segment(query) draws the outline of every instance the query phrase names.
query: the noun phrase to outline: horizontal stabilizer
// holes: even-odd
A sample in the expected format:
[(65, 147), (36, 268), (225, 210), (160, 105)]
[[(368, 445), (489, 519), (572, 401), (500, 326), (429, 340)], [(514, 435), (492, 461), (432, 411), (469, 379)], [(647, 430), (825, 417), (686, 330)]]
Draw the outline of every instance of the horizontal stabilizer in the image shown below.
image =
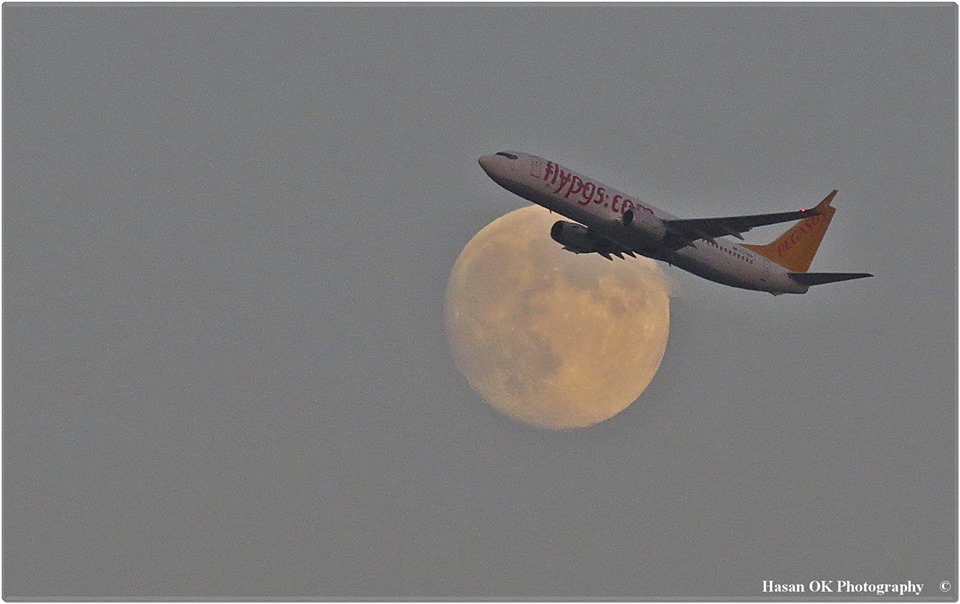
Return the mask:
[(841, 281), (864, 278), (873, 276), (872, 274), (862, 273), (789, 273), (792, 280), (804, 285), (817, 285)]

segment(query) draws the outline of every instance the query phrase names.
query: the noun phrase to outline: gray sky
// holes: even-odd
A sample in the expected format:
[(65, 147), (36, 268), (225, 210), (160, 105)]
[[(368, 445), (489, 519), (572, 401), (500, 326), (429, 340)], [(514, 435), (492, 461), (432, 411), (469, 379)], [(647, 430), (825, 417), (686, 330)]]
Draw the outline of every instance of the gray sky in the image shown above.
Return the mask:
[[(3, 5), (4, 380), (3, 385), (3, 597), (8, 598), (761, 598), (762, 580), (805, 583), (814, 579), (925, 583), (924, 597), (940, 597), (939, 581), (957, 582), (957, 5), (757, 6), (101, 6)], [(837, 214), (811, 270), (874, 272), (875, 279), (817, 287), (805, 296), (777, 296), (731, 289), (664, 267), (677, 289), (666, 356), (648, 391), (622, 415), (590, 429), (556, 434), (515, 423), (484, 404), (454, 367), (443, 331), (443, 293), (449, 271), (465, 242), (493, 219), (526, 204), (485, 177), (475, 158), (506, 147), (546, 156), (685, 218), (809, 208), (835, 187)], [(767, 243), (783, 229), (751, 231), (748, 241)]]

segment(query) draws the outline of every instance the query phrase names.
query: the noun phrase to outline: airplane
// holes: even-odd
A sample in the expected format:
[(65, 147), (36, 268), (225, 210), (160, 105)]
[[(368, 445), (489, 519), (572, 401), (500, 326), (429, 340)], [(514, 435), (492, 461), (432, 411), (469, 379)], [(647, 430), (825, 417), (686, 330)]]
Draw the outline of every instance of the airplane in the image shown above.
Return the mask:
[[(523, 152), (503, 151), (478, 158), (480, 166), (492, 180), (507, 190), (576, 222), (558, 221), (552, 226), (550, 234), (564, 249), (577, 254), (596, 253), (609, 260), (639, 255), (665, 262), (712, 281), (737, 288), (767, 292), (774, 295), (806, 293), (810, 286), (873, 276), (867, 273), (812, 273), (807, 271), (836, 210), (830, 204), (837, 193), (834, 189), (815, 207), (791, 212), (698, 219), (682, 219), (551, 161)], [(791, 221), (800, 221), (772, 242), (766, 245), (738, 244), (722, 238), (729, 235), (743, 241), (742, 234), (756, 227)]]

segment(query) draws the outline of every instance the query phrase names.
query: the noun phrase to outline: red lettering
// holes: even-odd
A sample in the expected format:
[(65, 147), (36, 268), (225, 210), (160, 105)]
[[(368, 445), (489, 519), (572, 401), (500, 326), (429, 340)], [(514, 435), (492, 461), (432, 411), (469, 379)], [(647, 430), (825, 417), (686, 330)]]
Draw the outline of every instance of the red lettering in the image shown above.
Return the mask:
[(584, 183), (578, 176), (572, 175), (570, 181), (570, 185), (564, 197), (568, 197), (572, 194), (579, 193), (582, 191)]
[(597, 193), (598, 197), (597, 202), (599, 204), (604, 204), (606, 200), (606, 192), (604, 187), (597, 187)]
[(570, 179), (571, 175), (566, 173), (562, 168), (559, 171), (560, 184), (554, 192), (555, 194), (560, 192), (566, 186)]
[(591, 182), (587, 181), (582, 183), (580, 194), (582, 196), (578, 199), (578, 203), (583, 206), (589, 205), (593, 200), (596, 190), (596, 185)]
[(621, 195), (618, 194), (613, 197), (611, 204), (611, 210), (615, 213), (624, 214), (623, 209), (619, 205), (622, 199)]
[(590, 181), (584, 183), (583, 190), (581, 194), (588, 203), (592, 201), (596, 203), (602, 203), (602, 201), (594, 199), (596, 191), (596, 185)]
[(552, 161), (547, 161), (546, 166), (546, 170), (542, 180), (549, 181), (552, 177), (555, 181), (556, 175), (556, 166)]
[(778, 255), (781, 256), (788, 251), (795, 245), (801, 241), (806, 234), (812, 232), (818, 223), (822, 220), (822, 216), (813, 216), (802, 221), (791, 231), (789, 231), (787, 235), (777, 248)]

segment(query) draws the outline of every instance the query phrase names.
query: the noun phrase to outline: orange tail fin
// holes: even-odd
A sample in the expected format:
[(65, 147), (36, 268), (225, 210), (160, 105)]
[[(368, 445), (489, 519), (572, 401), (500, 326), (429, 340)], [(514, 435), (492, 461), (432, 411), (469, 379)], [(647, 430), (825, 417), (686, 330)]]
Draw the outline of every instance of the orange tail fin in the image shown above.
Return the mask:
[(743, 246), (771, 260), (793, 272), (802, 273), (808, 270), (836, 210), (829, 204), (837, 193), (835, 189), (814, 208), (815, 214), (800, 221), (770, 244), (764, 245), (756, 245), (744, 244)]

